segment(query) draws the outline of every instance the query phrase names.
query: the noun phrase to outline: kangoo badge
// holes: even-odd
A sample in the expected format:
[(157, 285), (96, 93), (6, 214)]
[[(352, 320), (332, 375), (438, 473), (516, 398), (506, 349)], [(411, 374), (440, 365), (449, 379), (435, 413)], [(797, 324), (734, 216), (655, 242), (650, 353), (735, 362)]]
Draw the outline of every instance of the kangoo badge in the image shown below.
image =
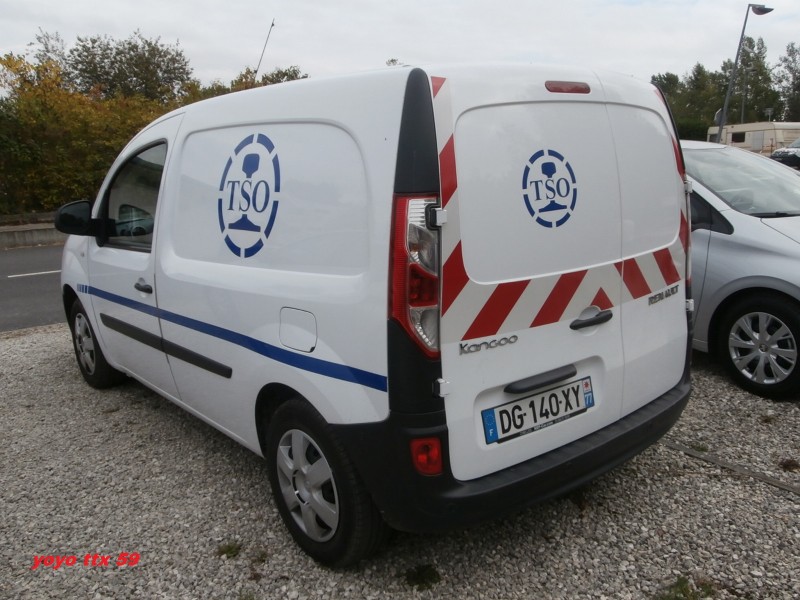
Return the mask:
[(538, 150), (531, 156), (523, 171), (522, 184), (523, 198), (528, 211), (538, 224), (548, 228), (556, 228), (566, 223), (575, 209), (578, 195), (578, 188), (575, 174), (571, 166), (564, 156), (554, 150)]
[(264, 134), (253, 134), (242, 140), (229, 158), (223, 172), (219, 189), (218, 210), (219, 224), (225, 243), (232, 253), (242, 258), (252, 257), (263, 248), (275, 222), (278, 208), (278, 195), (280, 191), (280, 166), (277, 152), (271, 140)]

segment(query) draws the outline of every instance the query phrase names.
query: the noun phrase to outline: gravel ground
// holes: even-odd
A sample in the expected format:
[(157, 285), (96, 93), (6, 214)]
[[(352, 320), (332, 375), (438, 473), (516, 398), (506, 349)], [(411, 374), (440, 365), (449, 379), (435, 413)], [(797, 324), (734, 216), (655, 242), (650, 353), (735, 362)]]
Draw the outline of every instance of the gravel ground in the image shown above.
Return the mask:
[(0, 334), (0, 466), (0, 595), (4, 598), (313, 598), (653, 598), (800, 598), (800, 405), (797, 401), (776, 403), (736, 390), (705, 359), (695, 361), (693, 398), (681, 421), (665, 439), (629, 463), (574, 494), (490, 524), (437, 536), (397, 534), (382, 553), (355, 570), (332, 571), (318, 566), (297, 549), (282, 526), (269, 490), (263, 460), (133, 381), (111, 391), (95, 392), (85, 385), (75, 365), (66, 325)]

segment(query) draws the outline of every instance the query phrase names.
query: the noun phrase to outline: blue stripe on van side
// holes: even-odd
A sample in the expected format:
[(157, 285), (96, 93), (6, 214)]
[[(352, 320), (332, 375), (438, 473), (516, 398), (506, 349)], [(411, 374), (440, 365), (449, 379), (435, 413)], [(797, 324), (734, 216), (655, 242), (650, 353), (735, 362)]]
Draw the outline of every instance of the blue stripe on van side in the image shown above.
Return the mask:
[(122, 305), (127, 307), (150, 315), (156, 317), (160, 317), (159, 309), (141, 302), (105, 291), (88, 285), (78, 285), (78, 291), (93, 295), (111, 302)]
[(87, 293), (97, 297), (162, 319), (207, 335), (232, 343), (275, 361), (310, 372), (340, 380), (361, 385), (384, 392), (388, 390), (387, 377), (367, 371), (299, 354), (233, 331), (155, 307), (91, 286), (82, 284), (78, 286), (79, 292)]

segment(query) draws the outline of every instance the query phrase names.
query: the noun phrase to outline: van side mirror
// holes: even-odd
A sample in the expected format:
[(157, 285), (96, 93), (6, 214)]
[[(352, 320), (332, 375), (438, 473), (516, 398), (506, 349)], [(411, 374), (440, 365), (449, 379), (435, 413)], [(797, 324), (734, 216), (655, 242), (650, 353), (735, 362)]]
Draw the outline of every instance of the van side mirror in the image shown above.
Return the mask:
[(101, 233), (100, 220), (92, 219), (91, 214), (92, 204), (88, 201), (82, 200), (67, 204), (59, 208), (56, 214), (55, 221), (55, 228), (62, 233), (73, 235), (92, 236), (96, 236)]

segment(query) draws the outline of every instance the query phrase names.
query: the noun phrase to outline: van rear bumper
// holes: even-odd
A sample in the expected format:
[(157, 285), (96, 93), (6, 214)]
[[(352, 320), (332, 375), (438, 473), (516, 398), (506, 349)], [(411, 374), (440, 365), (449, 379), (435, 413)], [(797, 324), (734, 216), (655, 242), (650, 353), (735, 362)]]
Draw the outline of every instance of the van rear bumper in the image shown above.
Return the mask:
[[(679, 418), (688, 401), (690, 390), (688, 367), (680, 383), (666, 393), (630, 415), (594, 433), (555, 450), (498, 472), (471, 481), (458, 481), (450, 474), (445, 413), (415, 414), (391, 413), (387, 420), (379, 423), (339, 426), (335, 428), (386, 522), (395, 529), (414, 532), (438, 531), (472, 524), (519, 510), (526, 506), (545, 501), (579, 487), (628, 460), (655, 442), (666, 433)], [(444, 475), (431, 477), (418, 474), (411, 463), (409, 445), (411, 438), (440, 436), (444, 453)]]

